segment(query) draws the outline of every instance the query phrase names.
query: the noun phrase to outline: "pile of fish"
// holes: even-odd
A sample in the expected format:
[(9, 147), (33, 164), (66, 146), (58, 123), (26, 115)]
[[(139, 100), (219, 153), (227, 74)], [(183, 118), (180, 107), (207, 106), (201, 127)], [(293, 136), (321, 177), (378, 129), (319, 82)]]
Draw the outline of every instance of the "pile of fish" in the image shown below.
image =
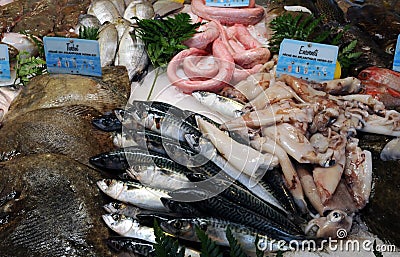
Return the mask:
[(94, 128), (91, 123), (92, 119), (107, 111), (125, 106), (131, 89), (125, 67), (104, 68), (102, 80), (94, 78), (71, 75), (43, 75), (34, 78), (19, 94), (11, 104), (10, 110), (5, 116), (0, 133), (0, 255), (5, 257), (28, 256), (113, 256), (102, 240), (110, 235), (98, 217), (104, 199), (94, 183), (103, 177), (88, 161), (91, 156), (115, 149), (110, 134)]
[(99, 28), (99, 39), (101, 66), (123, 65), (127, 68), (129, 77), (131, 81), (136, 81), (141, 79), (146, 73), (150, 62), (143, 43), (135, 34), (134, 27), (135, 21), (134, 17), (140, 19), (150, 19), (156, 16), (162, 17), (183, 8), (183, 4), (167, 0), (160, 0), (153, 3), (149, 1), (109, 0), (93, 0), (88, 9), (87, 14), (81, 15), (75, 29), (75, 33), (79, 34), (79, 28), (83, 26), (90, 27)]
[[(246, 169), (238, 169), (236, 164), (240, 162), (247, 166), (253, 165), (242, 156), (235, 162), (236, 157), (225, 158), (227, 153), (216, 149), (217, 145), (203, 137), (205, 130), (211, 128), (217, 130), (220, 125), (200, 114), (178, 108), (163, 102), (135, 101), (125, 109), (118, 109), (92, 121), (95, 126), (105, 131), (116, 131), (115, 142), (121, 149), (94, 156), (90, 159), (90, 163), (114, 175), (114, 179), (102, 179), (97, 182), (98, 187), (107, 195), (116, 200), (104, 206), (108, 214), (103, 215), (104, 222), (121, 237), (108, 238), (109, 245), (116, 251), (130, 251), (147, 256), (141, 249), (150, 249), (155, 242), (154, 232), (152, 227), (154, 218), (158, 220), (161, 227), (166, 233), (187, 241), (199, 242), (195, 232), (195, 227), (199, 227), (220, 245), (229, 246), (225, 233), (228, 225), (246, 252), (251, 255), (255, 253), (255, 241), (258, 234), (261, 243), (269, 245), (268, 251), (288, 250), (288, 244), (291, 240), (300, 244), (305, 239), (315, 238), (313, 234), (307, 235), (303, 232), (308, 222), (301, 215), (279, 169), (272, 169), (255, 181)], [(334, 236), (336, 226), (350, 229), (352, 219), (343, 211), (335, 210), (324, 221), (316, 235), (320, 237)], [(258, 172), (264, 173), (270, 167), (262, 166)], [(240, 136), (232, 132), (231, 136), (243, 141)], [(280, 246), (273, 239), (287, 242)], [(251, 151), (250, 146), (240, 145), (244, 149)], [(276, 166), (278, 161), (272, 157), (272, 163)], [(149, 246), (144, 248), (138, 248), (142, 243)]]

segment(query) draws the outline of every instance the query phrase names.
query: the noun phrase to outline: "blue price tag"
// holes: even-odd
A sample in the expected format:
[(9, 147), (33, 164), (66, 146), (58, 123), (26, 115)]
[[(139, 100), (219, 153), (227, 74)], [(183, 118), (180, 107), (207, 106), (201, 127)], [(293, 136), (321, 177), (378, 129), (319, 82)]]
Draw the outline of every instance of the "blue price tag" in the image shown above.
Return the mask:
[(400, 72), (400, 35), (398, 35), (396, 47), (394, 58), (393, 66), (393, 70)]
[(244, 7), (249, 6), (250, 2), (249, 0), (206, 0), (206, 6), (219, 7)]
[(288, 39), (284, 39), (280, 47), (277, 68), (277, 74), (278, 78), (282, 74), (288, 74), (300, 78), (312, 81), (317, 81), (332, 80), (334, 77), (338, 52), (338, 47), (336, 46), (316, 43), (294, 40)]
[(0, 80), (3, 81), (7, 81), (11, 80), (10, 70), (9, 55), (8, 50), (8, 46), (4, 44), (0, 44)]
[(99, 45), (97, 40), (89, 40), (70, 38), (48, 37), (44, 37), (44, 46), (48, 73), (55, 73), (74, 74), (94, 76), (102, 77), (101, 67)]

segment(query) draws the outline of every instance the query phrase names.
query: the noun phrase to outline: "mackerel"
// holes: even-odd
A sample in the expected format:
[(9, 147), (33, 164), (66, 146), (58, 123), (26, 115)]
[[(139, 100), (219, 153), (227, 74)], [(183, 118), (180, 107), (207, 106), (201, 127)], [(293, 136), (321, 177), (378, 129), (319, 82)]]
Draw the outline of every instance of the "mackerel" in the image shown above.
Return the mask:
[[(228, 180), (218, 179), (214, 177), (214, 178), (208, 181), (208, 187), (205, 189), (212, 191), (222, 191), (219, 196), (226, 198), (226, 199), (242, 206), (262, 216), (267, 219), (271, 220), (284, 227), (290, 228), (293, 231), (301, 232), (300, 228), (290, 220), (288, 214), (277, 208), (275, 206), (265, 202), (260, 199), (247, 190), (235, 184)], [(187, 174), (188, 178), (192, 181), (198, 181), (198, 178), (203, 176), (202, 180), (203, 179), (210, 179), (202, 174)], [(226, 190), (217, 189), (222, 187)]]
[(275, 239), (284, 240), (288, 242), (292, 240), (300, 240), (305, 239), (305, 235), (292, 230), (290, 228), (284, 227), (271, 220), (268, 219), (240, 205), (219, 196), (215, 196), (206, 199), (206, 195), (210, 192), (203, 190), (196, 190), (192, 189), (186, 190), (181, 189), (168, 193), (174, 199), (187, 199), (192, 198), (201, 200), (194, 202), (188, 203), (204, 213), (209, 213), (218, 218), (225, 219), (258, 229), (267, 235)]
[(256, 239), (258, 234), (259, 239), (258, 244), (260, 245), (267, 245), (266, 250), (271, 251), (277, 251), (279, 250), (284, 251), (289, 250), (289, 246), (279, 244), (278, 242), (273, 242), (269, 236), (264, 234), (260, 231), (253, 228), (229, 221), (213, 218), (179, 218), (166, 221), (162, 221), (160, 224), (161, 228), (167, 233), (171, 234), (179, 238), (196, 242), (200, 242), (195, 229), (197, 227), (204, 231), (213, 241), (220, 245), (229, 247), (229, 242), (226, 236), (226, 231), (229, 225), (233, 235), (246, 253), (254, 253), (256, 249)]
[(161, 197), (168, 198), (169, 196), (167, 191), (144, 186), (139, 183), (126, 181), (121, 181), (113, 179), (102, 179), (97, 182), (98, 187), (106, 194), (112, 198), (126, 203), (132, 204), (138, 207), (149, 210), (160, 211), (168, 211), (161, 201)]

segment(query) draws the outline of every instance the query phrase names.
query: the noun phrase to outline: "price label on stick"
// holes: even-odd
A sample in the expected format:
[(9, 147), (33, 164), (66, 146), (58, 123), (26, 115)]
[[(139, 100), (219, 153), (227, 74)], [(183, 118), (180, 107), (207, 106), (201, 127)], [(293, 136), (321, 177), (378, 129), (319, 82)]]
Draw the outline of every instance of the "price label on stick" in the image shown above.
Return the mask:
[(276, 72), (278, 77), (282, 74), (288, 74), (293, 76), (311, 81), (317, 81), (332, 80), (334, 77), (338, 52), (338, 48), (337, 46), (301, 41), (288, 39), (284, 39), (280, 47), (277, 68)]
[(393, 70), (400, 72), (400, 35), (398, 35), (396, 46), (394, 57), (393, 66)]
[(250, 1), (248, 0), (206, 0), (206, 6), (219, 7), (246, 7), (250, 5)]
[(99, 45), (97, 40), (90, 40), (70, 38), (50, 37), (44, 37), (44, 46), (48, 73), (55, 73), (74, 74), (94, 76), (102, 77), (101, 67)]
[(0, 44), (0, 81), (10, 81), (11, 79), (10, 70), (9, 55), (8, 50), (8, 46), (5, 44)]

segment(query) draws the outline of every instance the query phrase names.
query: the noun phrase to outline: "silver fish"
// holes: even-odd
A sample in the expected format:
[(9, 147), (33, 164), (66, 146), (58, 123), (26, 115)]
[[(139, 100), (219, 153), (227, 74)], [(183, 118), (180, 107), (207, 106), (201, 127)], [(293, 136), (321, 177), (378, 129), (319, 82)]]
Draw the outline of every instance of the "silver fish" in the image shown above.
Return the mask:
[(232, 117), (233, 118), (242, 116), (243, 112), (241, 110), (243, 109), (244, 105), (229, 98), (221, 96), (211, 92), (201, 91), (197, 91), (192, 93), (192, 96), (198, 101), (202, 104), (218, 112), (219, 113), (224, 115), (228, 117)]
[(170, 14), (178, 11), (182, 9), (185, 6), (181, 3), (175, 2), (176, 1), (166, 0), (157, 0), (153, 5), (154, 10), (155, 14), (159, 15), (159, 16), (163, 17)]
[(133, 178), (139, 181), (144, 185), (147, 185), (152, 187), (171, 191), (177, 189), (184, 188), (193, 187), (193, 183), (190, 182), (184, 174), (176, 171), (172, 169), (168, 169), (166, 166), (161, 168), (154, 164), (145, 164), (141, 165), (140, 164), (130, 167), (126, 172)]
[(133, 31), (131, 22), (121, 17), (118, 17), (113, 23), (115, 26), (118, 33), (118, 42), (120, 42), (124, 33), (127, 29), (131, 32)]
[(125, 4), (124, 0), (108, 0), (113, 3), (113, 4), (117, 10), (119, 14), (119, 16), (123, 16), (125, 9)]
[(101, 24), (103, 24), (107, 21), (109, 22), (113, 22), (119, 15), (117, 8), (114, 5), (111, 1), (107, 0), (93, 0), (88, 9), (87, 14), (89, 14), (93, 15), (97, 17)]
[(118, 34), (115, 25), (111, 23), (107, 23), (103, 25), (99, 31), (99, 39), (98, 39), (100, 51), (100, 55), (101, 65), (102, 67), (107, 66), (113, 65), (116, 54), (118, 45)]
[(111, 202), (103, 206), (103, 208), (110, 214), (118, 214), (130, 217), (137, 219), (137, 215), (141, 213), (141, 209), (132, 205), (127, 204), (120, 202)]
[(128, 74), (130, 81), (140, 79), (141, 77), (146, 71), (149, 64), (149, 59), (144, 45), (141, 41), (136, 38), (135, 34), (128, 29), (126, 29), (123, 34), (119, 44), (119, 49), (117, 54), (117, 58), (114, 65), (121, 65), (126, 67), (128, 71)]
[(156, 242), (155, 240), (154, 229), (150, 227), (141, 226), (138, 221), (132, 218), (121, 215), (115, 214), (106, 214), (101, 216), (102, 217), (107, 226), (121, 236), (138, 238), (152, 243)]
[(139, 19), (149, 19), (153, 18), (155, 14), (154, 11), (153, 6), (150, 2), (146, 1), (138, 2), (134, 1), (129, 4), (125, 10), (123, 17), (133, 23), (135, 23), (135, 21), (132, 17), (136, 17)]
[(156, 188), (147, 187), (135, 182), (126, 182), (113, 179), (102, 179), (97, 182), (98, 187), (106, 194), (114, 199), (127, 203), (132, 204), (138, 207), (145, 209), (159, 211), (168, 211), (159, 198), (169, 198), (168, 192), (164, 190), (154, 189)]
[[(102, 216), (107, 226), (120, 235), (124, 236), (138, 239), (146, 241), (150, 243), (156, 243), (156, 238), (154, 234), (154, 229), (150, 227), (140, 225), (139, 222), (129, 217), (126, 217), (122, 215), (111, 214), (107, 214)], [(200, 252), (189, 247), (185, 247), (185, 256), (198, 257), (200, 256)], [(181, 249), (181, 246), (178, 247)]]

